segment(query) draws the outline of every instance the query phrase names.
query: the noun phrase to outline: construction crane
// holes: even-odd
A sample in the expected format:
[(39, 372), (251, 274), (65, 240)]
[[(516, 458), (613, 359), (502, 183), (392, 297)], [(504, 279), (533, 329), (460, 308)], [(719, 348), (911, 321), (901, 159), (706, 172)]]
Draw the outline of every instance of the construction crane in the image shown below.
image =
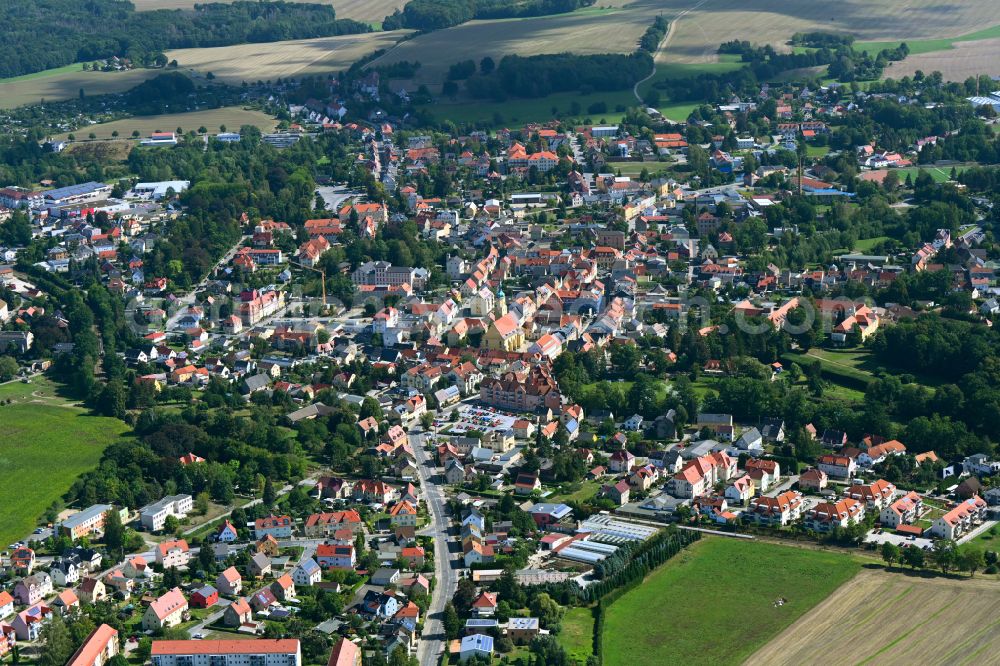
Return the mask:
[(300, 263), (289, 261), (290, 264), (301, 268), (319, 273), (321, 277), (322, 301), (324, 309), (327, 305), (325, 281), (325, 271), (314, 267), (304, 265)]

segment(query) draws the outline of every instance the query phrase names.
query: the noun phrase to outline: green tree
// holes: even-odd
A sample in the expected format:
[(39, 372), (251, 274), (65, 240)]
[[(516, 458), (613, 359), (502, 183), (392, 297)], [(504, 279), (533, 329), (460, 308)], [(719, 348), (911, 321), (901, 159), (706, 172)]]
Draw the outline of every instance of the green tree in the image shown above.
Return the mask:
[(902, 554), (899, 546), (893, 543), (886, 541), (888, 542), (883, 543), (881, 549), (881, 557), (888, 565), (890, 569), (895, 562), (900, 560)]
[(38, 663), (47, 666), (65, 666), (73, 652), (73, 643), (66, 624), (60, 616), (56, 615), (42, 628), (40, 636), (42, 644)]
[(99, 400), (99, 408), (102, 414), (120, 419), (124, 419), (126, 412), (126, 403), (128, 398), (128, 394), (121, 379), (113, 379), (104, 386), (101, 392)]
[(958, 558), (955, 543), (950, 540), (941, 539), (936, 541), (930, 555), (932, 561), (936, 567), (940, 569), (942, 573), (947, 573), (958, 565)]
[(458, 636), (461, 629), (461, 620), (459, 617), (454, 605), (448, 601), (444, 609), (442, 622), (446, 637), (450, 640)]
[(15, 377), (19, 368), (17, 361), (10, 356), (0, 356), (0, 381), (8, 381)]
[(196, 495), (194, 502), (194, 506), (197, 513), (201, 515), (206, 515), (209, 509), (210, 497), (208, 493), (203, 491)]
[(177, 517), (173, 515), (166, 516), (164, 523), (164, 532), (170, 534), (176, 533), (180, 525)]
[(119, 512), (116, 508), (112, 508), (106, 515), (104, 527), (104, 543), (109, 552), (119, 556), (123, 555), (125, 531)]
[(969, 572), (971, 577), (975, 575), (976, 571), (986, 566), (985, 554), (982, 550), (970, 547), (961, 550), (958, 555), (958, 566), (962, 569)]
[(267, 507), (273, 506), (277, 498), (277, 494), (271, 479), (267, 479), (265, 483), (263, 495), (263, 504)]

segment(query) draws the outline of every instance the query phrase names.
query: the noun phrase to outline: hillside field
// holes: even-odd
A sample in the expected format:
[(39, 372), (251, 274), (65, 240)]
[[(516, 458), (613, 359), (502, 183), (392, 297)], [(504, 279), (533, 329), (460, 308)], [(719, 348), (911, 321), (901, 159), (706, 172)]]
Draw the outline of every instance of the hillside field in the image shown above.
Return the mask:
[[(731, 538), (706, 537), (662, 565), (641, 584), (613, 602), (606, 612), (602, 641), (603, 663), (607, 666), (657, 666), (663, 664), (707, 665), (740, 663), (859, 572), (860, 563), (848, 555)], [(782, 606), (774, 606), (779, 597), (787, 600)]]
[(863, 571), (749, 658), (747, 665), (760, 666), (824, 663), (835, 653), (837, 663), (893, 665), (924, 664), (996, 664), (1000, 648), (1000, 581), (980, 576), (970, 580), (915, 576), (901, 572), (873, 569)]
[[(242, 125), (253, 125), (266, 132), (273, 130), (277, 123), (274, 118), (262, 112), (238, 107), (223, 107), (223, 108), (172, 114), (165, 114), (153, 116), (141, 116), (83, 127), (73, 132), (78, 142), (87, 142), (89, 133), (94, 133), (98, 139), (112, 139), (112, 132), (117, 131), (120, 139), (130, 139), (133, 131), (138, 130), (143, 137), (157, 130), (173, 132), (180, 126), (185, 133), (203, 126), (211, 133), (218, 133), (220, 125), (225, 125), (229, 131), (238, 131)], [(58, 137), (65, 139), (68, 133)]]
[(12, 399), (13, 403), (0, 406), (0, 423), (4, 424), (0, 438), (0, 504), (3, 508), (3, 518), (0, 522), (0, 548), (29, 534), (53, 501), (59, 500), (80, 474), (96, 466), (105, 447), (129, 430), (124, 422), (112, 418), (92, 416), (84, 409), (57, 394), (55, 385), (43, 378), (34, 378), (29, 385), (16, 382), (0, 385), (0, 400)]
[(405, 35), (407, 31), (391, 31), (312, 39), (206, 48), (177, 49), (167, 52), (168, 59), (177, 60), (180, 67), (204, 74), (210, 72), (223, 81), (237, 85), (246, 81), (269, 80), (321, 73), (331, 73), (348, 68), (352, 63), (374, 51), (388, 48)]
[(96, 95), (123, 92), (158, 74), (161, 70), (149, 69), (140, 69), (123, 72), (103, 72), (83, 71), (81, 63), (6, 79), (0, 79), (0, 108), (12, 108), (29, 104), (38, 104), (41, 100), (58, 101), (76, 97), (82, 89), (86, 95)]

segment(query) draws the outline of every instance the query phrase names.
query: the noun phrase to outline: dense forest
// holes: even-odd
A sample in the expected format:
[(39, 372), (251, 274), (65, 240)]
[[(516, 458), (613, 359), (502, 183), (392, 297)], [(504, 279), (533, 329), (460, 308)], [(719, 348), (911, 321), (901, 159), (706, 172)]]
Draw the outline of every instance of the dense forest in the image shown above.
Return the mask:
[(202, 47), (320, 37), (370, 31), (370, 26), (356, 21), (336, 19), (334, 9), (327, 5), (269, 1), (200, 4), (189, 10), (160, 10), (136, 12), (133, 4), (124, 0), (31, 0), (0, 0), (0, 19), (5, 27), (4, 39), (0, 45), (0, 77), (10, 77), (62, 66), (117, 56), (130, 58), (137, 65), (167, 64), (162, 51), (177, 48)]
[(595, 0), (412, 0), (404, 6), (403, 11), (397, 10), (383, 21), (383, 29), (390, 30), (405, 28), (428, 31), (450, 27), (475, 19), (519, 18), (572, 12), (579, 8), (592, 5)]

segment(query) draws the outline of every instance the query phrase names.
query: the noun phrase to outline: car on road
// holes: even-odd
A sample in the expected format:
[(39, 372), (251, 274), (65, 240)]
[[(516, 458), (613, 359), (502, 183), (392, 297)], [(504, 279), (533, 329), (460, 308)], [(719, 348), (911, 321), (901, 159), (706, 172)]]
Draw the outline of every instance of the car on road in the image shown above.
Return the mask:
[(194, 633), (193, 638), (197, 640), (201, 640), (205, 638), (205, 634), (198, 632), (200, 633)]

